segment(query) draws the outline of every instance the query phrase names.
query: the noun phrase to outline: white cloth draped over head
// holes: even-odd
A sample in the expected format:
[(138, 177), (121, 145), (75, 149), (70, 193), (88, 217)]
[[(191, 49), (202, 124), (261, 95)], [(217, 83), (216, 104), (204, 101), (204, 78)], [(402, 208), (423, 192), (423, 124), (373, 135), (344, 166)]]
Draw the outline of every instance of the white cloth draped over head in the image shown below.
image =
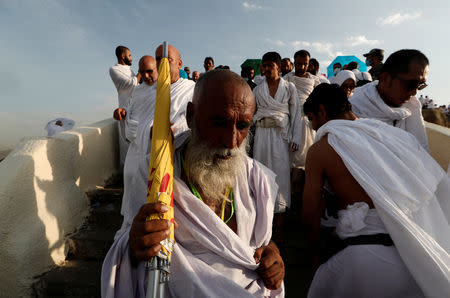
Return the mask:
[(300, 104), (301, 116), (300, 135), (299, 148), (296, 152), (290, 153), (290, 157), (292, 165), (292, 167), (304, 167), (305, 165), (306, 155), (309, 148), (314, 142), (315, 132), (306, 116), (303, 113), (303, 105), (310, 94), (314, 89), (320, 82), (318, 78), (308, 73), (306, 77), (301, 77), (295, 76), (294, 71), (286, 76), (286, 80), (293, 83), (297, 89), (298, 99)]
[(362, 72), (357, 69), (352, 70), (352, 71), (355, 75), (356, 79), (356, 83), (357, 82), (362, 80), (373, 81), (372, 78), (371, 74), (368, 72)]
[[(156, 87), (151, 87), (147, 85), (137, 88), (131, 103), (131, 120), (138, 123), (130, 124), (132, 122), (127, 120), (130, 127), (137, 125), (135, 138), (131, 144), (126, 159), (124, 170), (124, 193), (121, 212), (124, 217), (124, 222), (131, 222), (141, 206), (146, 202), (146, 198), (148, 174), (151, 145), (150, 131), (153, 124), (154, 109), (156, 101)], [(179, 134), (188, 130), (185, 115), (187, 103), (192, 100), (195, 83), (190, 80), (181, 78), (176, 82), (172, 84), (170, 90), (171, 98), (171, 104), (170, 121), (173, 123), (172, 128), (176, 142)]]
[(421, 105), (417, 98), (412, 97), (400, 107), (391, 107), (386, 104), (380, 96), (376, 88), (378, 84), (378, 80), (355, 89), (354, 94), (349, 100), (352, 106), (352, 111), (360, 118), (367, 118), (376, 119), (404, 130), (414, 135), (422, 146), (428, 151), (428, 142), (424, 123), (421, 111)]
[[(272, 172), (257, 162), (247, 158), (242, 170), (236, 178), (236, 184), (233, 189), (237, 227), (237, 234), (232, 231), (211, 209), (191, 193), (187, 185), (175, 176), (174, 183), (174, 196), (175, 219), (178, 224), (175, 234), (176, 241), (174, 253), (171, 260), (171, 278), (166, 289), (167, 297), (284, 297), (284, 285), (274, 292), (266, 289), (255, 271), (257, 267), (253, 257), (256, 248), (267, 245), (270, 241), (274, 202), (277, 191), (277, 186)], [(130, 223), (127, 223), (117, 232), (115, 241), (104, 262), (102, 270), (102, 297), (144, 297), (147, 285), (147, 272), (142, 261), (137, 267), (133, 267), (130, 262), (128, 243)], [(175, 158), (174, 174), (179, 176), (181, 169), (178, 149)]]
[[(46, 124), (45, 129), (47, 132), (47, 136), (52, 136), (60, 132), (69, 130), (73, 128), (75, 124), (75, 121), (67, 118), (57, 118), (55, 119), (50, 121)], [(55, 124), (59, 121), (61, 125), (59, 125)]]
[(335, 79), (334, 80), (334, 84), (336, 84), (340, 86), (348, 79), (352, 79), (356, 84), (356, 79), (355, 75), (352, 71), (346, 70), (342, 70), (337, 74)]
[(276, 204), (275, 212), (284, 212), (286, 208), (290, 206), (290, 168), (289, 147), (291, 142), (299, 144), (300, 140), (301, 124), (301, 112), (296, 89), (294, 85), (281, 78), (274, 98), (270, 95), (267, 81), (254, 88), (254, 92), (257, 111), (253, 118), (255, 122), (265, 118), (273, 119), (274, 127), (262, 127), (257, 124), (254, 141), (253, 150), (253, 157), (272, 170), (277, 175), (276, 180), (279, 186), (279, 193)]
[[(127, 65), (116, 64), (109, 69), (110, 76), (117, 90), (118, 94), (118, 107), (125, 108), (129, 103), (132, 93), (134, 86), (138, 85), (137, 77), (131, 69), (131, 67)], [(124, 134), (125, 126), (124, 122), (120, 120), (119, 125), (119, 141), (120, 163), (124, 164), (129, 145)]]
[(430, 297), (443, 297), (450, 293), (450, 199), (450, 179), (443, 170), (411, 134), (372, 119), (362, 119), (354, 121), (340, 120), (329, 121), (317, 131), (316, 141), (328, 133), (328, 142), (339, 155), (352, 175), (371, 198), (402, 259), (425, 294)]

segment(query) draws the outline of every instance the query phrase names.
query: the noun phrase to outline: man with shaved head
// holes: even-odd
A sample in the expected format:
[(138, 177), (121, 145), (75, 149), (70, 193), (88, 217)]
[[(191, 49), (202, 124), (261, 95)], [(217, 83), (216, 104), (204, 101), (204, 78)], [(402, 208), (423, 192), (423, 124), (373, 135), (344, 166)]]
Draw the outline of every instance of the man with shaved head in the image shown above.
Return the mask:
[[(247, 157), (245, 149), (247, 142), (246, 138), (252, 119), (255, 107), (253, 95), (247, 83), (236, 74), (228, 70), (213, 70), (203, 74), (196, 85), (192, 102), (187, 105), (187, 123), (191, 131), (175, 137), (174, 193), (173, 194), (176, 226), (175, 235), (176, 242), (171, 262), (170, 280), (166, 285), (166, 293), (171, 297), (281, 297), (285, 294), (282, 282), (284, 275), (284, 265), (276, 245), (270, 241), (273, 211), (277, 190), (274, 174), (261, 164)], [(165, 220), (144, 221), (152, 213), (163, 213), (168, 210), (161, 203), (143, 205), (135, 216), (132, 224), (124, 227), (117, 233), (115, 242), (106, 259), (103, 269), (102, 297), (144, 297), (147, 289), (145, 262), (160, 250), (159, 242), (168, 236), (170, 222)]]
[[(117, 90), (118, 94), (118, 105), (120, 109), (128, 105), (132, 92), (133, 88), (138, 85), (141, 78), (140, 74), (136, 75), (134, 73), (131, 69), (132, 61), (131, 52), (127, 47), (123, 46), (118, 46), (115, 51), (117, 59), (117, 64), (113, 66), (109, 69), (110, 76)], [(127, 143), (123, 134), (123, 127), (119, 127), (119, 137), (120, 159), (121, 164), (124, 164), (125, 159), (128, 148), (128, 143)]]

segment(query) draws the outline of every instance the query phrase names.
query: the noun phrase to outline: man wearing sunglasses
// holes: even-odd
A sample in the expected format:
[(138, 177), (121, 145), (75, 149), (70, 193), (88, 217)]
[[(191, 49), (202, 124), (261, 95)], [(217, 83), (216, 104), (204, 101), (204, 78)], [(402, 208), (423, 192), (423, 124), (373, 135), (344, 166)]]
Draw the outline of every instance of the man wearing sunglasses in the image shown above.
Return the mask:
[(421, 111), (421, 103), (415, 96), (418, 90), (422, 90), (427, 86), (426, 82), (429, 62), (427, 57), (418, 50), (410, 49), (404, 49), (396, 52), (390, 55), (383, 66), (378, 80), (355, 89), (354, 94), (350, 99), (353, 111), (359, 118), (370, 118), (379, 120), (409, 132), (414, 135), (423, 147), (428, 151), (428, 143), (423, 119)]

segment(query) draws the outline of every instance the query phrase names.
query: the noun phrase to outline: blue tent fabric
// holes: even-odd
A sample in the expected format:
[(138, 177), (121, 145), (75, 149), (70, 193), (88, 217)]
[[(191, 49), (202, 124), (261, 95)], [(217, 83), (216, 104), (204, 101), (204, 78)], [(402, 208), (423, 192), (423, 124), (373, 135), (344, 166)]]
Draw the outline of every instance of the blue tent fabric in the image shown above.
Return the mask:
[(334, 63), (339, 63), (343, 66), (349, 63), (354, 61), (358, 63), (358, 69), (362, 72), (363, 72), (367, 71), (367, 67), (364, 61), (361, 60), (357, 57), (353, 55), (349, 55), (351, 56), (337, 56), (330, 64), (327, 68), (327, 77), (329, 78), (334, 76), (333, 67)]
[(187, 74), (183, 69), (179, 69), (179, 73), (180, 77), (185, 78), (183, 79), (188, 79), (188, 75)]

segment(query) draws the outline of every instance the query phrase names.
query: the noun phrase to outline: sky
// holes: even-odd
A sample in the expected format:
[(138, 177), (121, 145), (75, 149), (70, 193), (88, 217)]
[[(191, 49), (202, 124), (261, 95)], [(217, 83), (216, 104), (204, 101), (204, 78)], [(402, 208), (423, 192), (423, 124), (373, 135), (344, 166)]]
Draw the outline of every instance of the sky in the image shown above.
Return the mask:
[(23, 137), (47, 135), (44, 129), (47, 122), (58, 117), (66, 117), (76, 121), (76, 126), (83, 126), (111, 117), (118, 103), (116, 90), (109, 76), (109, 68), (117, 62), (114, 52), (117, 45), (124, 45), (131, 49), (133, 60), (132, 69), (137, 73), (137, 62), (141, 56), (154, 53), (155, 48), (164, 41), (177, 47), (181, 54), (184, 65), (203, 72), (203, 58), (213, 56), (216, 64), (229, 65), (233, 71), (240, 73), (240, 65), (246, 58), (261, 58), (266, 51), (278, 51), (282, 57), (293, 57), (295, 50), (306, 49), (321, 63), (321, 73), (326, 73), (326, 66), (338, 55), (355, 55), (364, 61), (363, 54), (374, 48), (385, 49), (385, 57), (399, 49), (412, 48), (421, 50), (430, 60), (428, 87), (417, 94), (432, 97), (438, 104), (450, 104), (450, 85), (446, 76), (450, 69), (450, 38), (450, 1), (416, 0), (402, 1), (382, 0), (374, 1), (333, 0), (311, 1), (283, 0), (228, 0), (154, 1), (135, 0), (123, 1), (77, 0), (0, 0), (0, 58), (0, 103), (0, 150), (12, 147)]

